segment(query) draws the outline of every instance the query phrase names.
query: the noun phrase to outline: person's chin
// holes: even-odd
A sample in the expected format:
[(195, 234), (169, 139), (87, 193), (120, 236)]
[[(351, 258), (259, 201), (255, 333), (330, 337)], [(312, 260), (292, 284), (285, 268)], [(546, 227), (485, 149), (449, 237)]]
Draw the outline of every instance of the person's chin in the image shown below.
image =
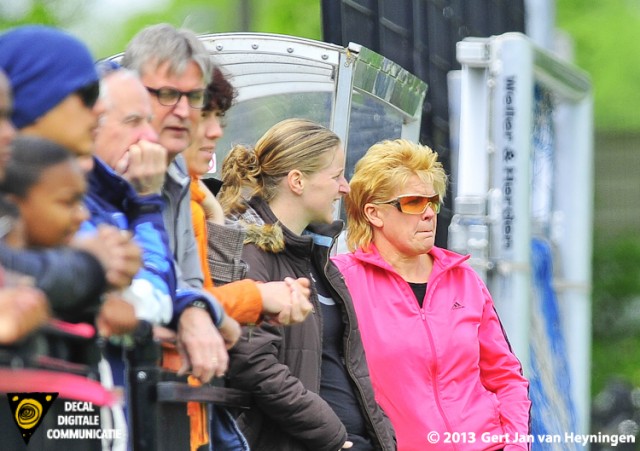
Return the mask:
[[(186, 149), (191, 143), (190, 135), (186, 129), (164, 129), (160, 136), (160, 144), (164, 146), (171, 153), (180, 153)], [(175, 152), (175, 149), (180, 149), (179, 151)]]
[(88, 136), (83, 139), (79, 139), (74, 142), (66, 145), (68, 149), (77, 156), (82, 157), (91, 157), (93, 153), (93, 148), (94, 142), (92, 137)]
[(79, 229), (80, 228), (73, 230), (66, 233), (60, 240), (59, 245), (62, 246), (66, 246), (70, 245), (77, 233)]
[(209, 167), (210, 169), (209, 160), (206, 161), (200, 162), (198, 169), (201, 176), (209, 172)]
[(434, 239), (432, 238), (428, 240), (426, 240), (423, 244), (423, 246), (425, 253), (428, 252), (434, 247), (435, 243)]

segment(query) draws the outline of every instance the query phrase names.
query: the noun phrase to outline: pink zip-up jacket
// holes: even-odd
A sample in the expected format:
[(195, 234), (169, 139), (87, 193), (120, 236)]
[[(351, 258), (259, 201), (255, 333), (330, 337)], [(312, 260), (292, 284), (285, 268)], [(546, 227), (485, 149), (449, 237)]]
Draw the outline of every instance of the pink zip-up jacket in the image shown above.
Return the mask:
[(530, 402), (528, 396), (528, 382), (522, 374), (521, 364), (511, 349), (487, 288), (471, 267), (464, 262), (469, 258), (434, 246), (429, 254), (435, 259), (421, 309), (410, 286), (380, 255), (373, 244), (370, 252), (361, 251), (334, 256), (333, 260), (341, 271), (351, 294), (357, 315), (377, 402), (382, 406), (396, 430), (399, 451), (452, 450), (525, 450), (530, 448)]

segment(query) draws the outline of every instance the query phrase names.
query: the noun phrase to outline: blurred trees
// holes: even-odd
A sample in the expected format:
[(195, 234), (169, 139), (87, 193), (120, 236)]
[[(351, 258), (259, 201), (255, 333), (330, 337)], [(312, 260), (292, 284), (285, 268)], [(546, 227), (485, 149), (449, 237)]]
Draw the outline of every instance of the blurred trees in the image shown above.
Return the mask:
[[(0, 0), (0, 30), (22, 23), (39, 23), (57, 25), (69, 30), (87, 42), (97, 59), (121, 52), (131, 37), (144, 26), (160, 22), (168, 22), (178, 26), (185, 26), (199, 33), (242, 31), (255, 31), (288, 34), (321, 40), (321, 0), (138, 0), (134, 1), (118, 0)], [(600, 131), (640, 131), (640, 114), (636, 114), (636, 105), (640, 104), (640, 90), (635, 84), (640, 78), (640, 60), (636, 49), (640, 36), (640, 3), (632, 0), (557, 0), (557, 26), (570, 33), (575, 43), (576, 64), (589, 73), (594, 84), (596, 128)]]
[(102, 58), (121, 52), (132, 36), (143, 27), (156, 23), (165, 22), (189, 28), (198, 33), (207, 33), (241, 31), (268, 32), (292, 35), (321, 40), (321, 19), (320, 0), (140, 0), (134, 1), (116, 0), (0, 0), (0, 30), (26, 23), (35, 23), (55, 25), (68, 30), (88, 44), (96, 58)]
[(595, 123), (598, 131), (628, 132), (640, 132), (640, 116), (637, 112), (637, 106), (640, 102), (640, 59), (638, 49), (640, 38), (640, 2), (627, 0), (557, 0), (557, 27), (567, 31), (574, 40), (576, 64), (591, 75), (595, 93)]

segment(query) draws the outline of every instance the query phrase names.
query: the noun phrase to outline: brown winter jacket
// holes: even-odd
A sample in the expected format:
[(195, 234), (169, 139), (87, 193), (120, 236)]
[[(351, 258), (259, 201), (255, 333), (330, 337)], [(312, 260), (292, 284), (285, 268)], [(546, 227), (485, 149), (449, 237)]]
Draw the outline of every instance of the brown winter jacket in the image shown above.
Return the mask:
[[(264, 326), (245, 329), (239, 342), (230, 352), (231, 361), (229, 375), (230, 386), (251, 391), (256, 407), (241, 414), (238, 423), (252, 449), (263, 451), (338, 451), (347, 438), (345, 427), (329, 405), (319, 396), (322, 353), (322, 319), (316, 291), (312, 290), (312, 301), (315, 310), (303, 323), (287, 327)], [(277, 219), (264, 200), (253, 198), (250, 204), (266, 223), (266, 229), (253, 227), (248, 233), (242, 259), (249, 264), (248, 277), (262, 281), (281, 280), (288, 276), (311, 278), (310, 265), (314, 264), (324, 276), (336, 303), (342, 307), (345, 324), (344, 353), (360, 404), (363, 409), (368, 431), (376, 450), (392, 451), (396, 449), (394, 432), (388, 419), (375, 401), (360, 335), (350, 296), (340, 272), (329, 259), (329, 251), (342, 227), (341, 220), (327, 227), (331, 234), (298, 236), (283, 227), (281, 237), (277, 239), (270, 229)], [(285, 249), (276, 253), (270, 251), (281, 245), (284, 237)]]

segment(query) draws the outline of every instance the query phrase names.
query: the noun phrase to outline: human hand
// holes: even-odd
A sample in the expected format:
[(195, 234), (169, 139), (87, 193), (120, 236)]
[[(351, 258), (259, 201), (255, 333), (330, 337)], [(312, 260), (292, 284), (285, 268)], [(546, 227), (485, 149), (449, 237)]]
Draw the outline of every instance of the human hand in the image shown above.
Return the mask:
[(0, 288), (0, 345), (10, 345), (24, 337), (41, 325), (46, 322), (49, 317), (49, 306), (45, 295), (39, 290), (35, 288), (27, 286), (17, 286)]
[(227, 353), (224, 339), (215, 327), (209, 313), (202, 309), (194, 307), (187, 307), (181, 315), (178, 322), (177, 347), (181, 357), (182, 366), (178, 372), (179, 376), (185, 374), (191, 369), (191, 374), (203, 383), (207, 382), (213, 377), (222, 377), (228, 369), (229, 358)]
[(270, 282), (257, 285), (261, 293), (263, 301), (263, 312), (267, 318), (267, 321), (275, 324), (286, 325), (299, 323), (305, 320), (309, 313), (313, 311), (313, 307), (309, 300), (311, 292), (310, 287), (310, 281), (306, 278), (301, 278), (295, 279), (287, 277), (284, 282)]
[(205, 195), (205, 197), (202, 202), (202, 206), (204, 210), (205, 214), (207, 220), (220, 225), (224, 225), (224, 213), (222, 207), (216, 198), (213, 194), (204, 183), (201, 179), (198, 179), (198, 183), (201, 190)]
[(241, 327), (237, 321), (228, 315), (225, 315), (222, 322), (217, 328), (225, 342), (226, 348), (230, 349), (236, 344), (240, 337), (241, 333)]
[(345, 441), (341, 449), (347, 449), (352, 448), (353, 444), (351, 441)]
[(309, 313), (313, 312), (313, 306), (310, 301), (311, 289), (311, 281), (307, 278), (303, 277), (295, 279), (288, 277), (284, 279), (291, 291), (292, 305), (290, 323), (296, 323), (304, 321), (309, 314)]
[(175, 343), (177, 339), (177, 335), (176, 332), (166, 327), (158, 325), (154, 325), (152, 329), (152, 333), (154, 340), (161, 342)]
[(90, 235), (84, 234), (73, 239), (71, 246), (88, 252), (95, 256), (103, 266), (108, 284), (113, 288), (122, 289), (130, 285), (133, 278), (142, 265), (142, 253), (140, 247), (133, 241), (131, 233), (109, 225), (102, 224), (97, 228), (97, 233)]
[(167, 169), (167, 152), (165, 148), (159, 144), (150, 142), (145, 140), (140, 140), (138, 143), (132, 144), (124, 155), (116, 164), (115, 171), (132, 184), (137, 193), (141, 195), (159, 194), (163, 186)]
[(96, 327), (100, 336), (107, 337), (114, 335), (121, 335), (133, 332), (138, 324), (138, 320), (135, 315), (135, 311), (134, 307), (117, 293), (113, 292), (106, 295), (105, 300), (101, 306), (99, 313), (96, 319)]

